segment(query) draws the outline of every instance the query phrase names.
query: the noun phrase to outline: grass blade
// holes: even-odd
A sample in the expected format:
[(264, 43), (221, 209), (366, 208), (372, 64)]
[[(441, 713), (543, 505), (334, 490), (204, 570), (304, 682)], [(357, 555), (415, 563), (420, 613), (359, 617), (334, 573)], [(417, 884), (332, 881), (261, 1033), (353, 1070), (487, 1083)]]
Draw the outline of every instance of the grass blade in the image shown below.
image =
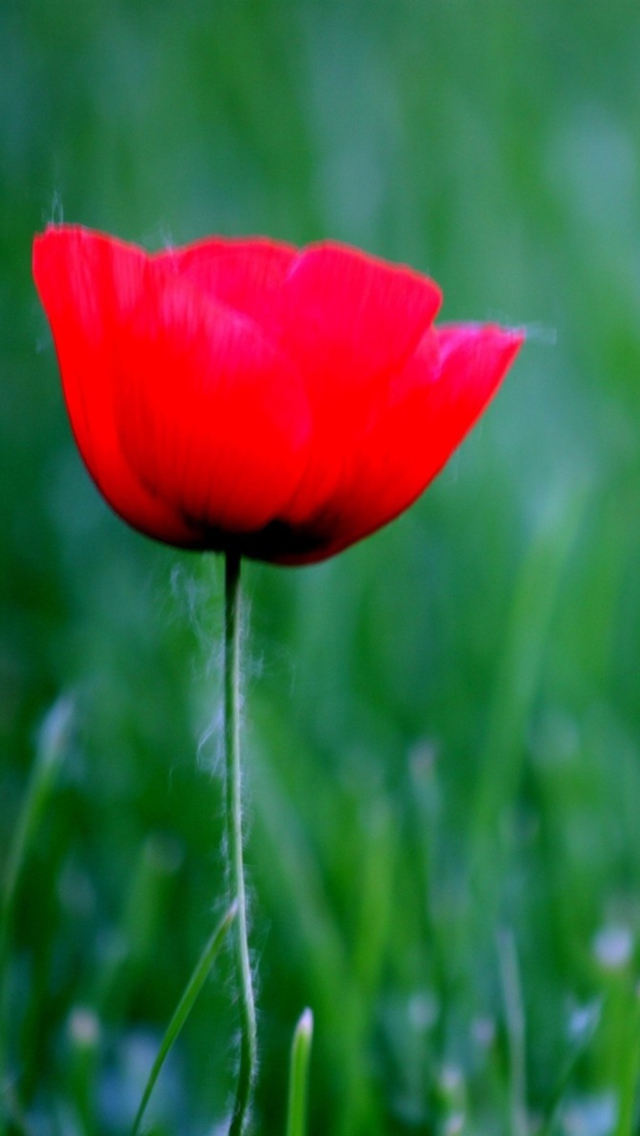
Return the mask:
[(544, 673), (544, 665), (558, 599), (589, 498), (586, 490), (580, 485), (563, 500), (557, 502), (534, 538), (523, 562), (516, 582), (503, 653), (498, 665), (484, 748), (478, 767), (482, 772), (476, 791), (473, 812), (470, 818), (468, 859), (471, 869), (469, 896), (473, 907), (466, 933), (466, 950), (474, 943), (476, 948), (496, 921), (504, 861), (501, 821), (512, 807), (518, 792), (523, 766), (527, 726)]
[(36, 757), (26, 796), (9, 853), (2, 891), (0, 911), (0, 953), (5, 945), (13, 907), (23, 867), (51, 795), (62, 759), (67, 751), (73, 721), (74, 707), (71, 698), (63, 697), (56, 702), (46, 716), (39, 734)]
[(589, 1049), (599, 1027), (601, 1018), (601, 1006), (594, 1011), (592, 1010), (584, 1027), (580, 1032), (566, 1061), (554, 1089), (546, 1110), (546, 1116), (538, 1130), (538, 1136), (553, 1136), (560, 1124), (560, 1115), (565, 1094), (577, 1067)]
[(291, 1049), (288, 1106), (286, 1136), (304, 1136), (306, 1127), (306, 1110), (309, 1064), (313, 1031), (313, 1013), (307, 1007), (301, 1016), (296, 1027)]
[(203, 985), (207, 978), (224, 940), (237, 913), (237, 902), (234, 901), (220, 921), (204, 949), (181, 998), (167, 1029), (150, 1073), (132, 1129), (132, 1136), (137, 1136), (148, 1102), (165, 1060), (183, 1027)]
[[(54, 790), (59, 769), (68, 750), (74, 719), (74, 703), (70, 697), (61, 697), (54, 704), (46, 716), (39, 732), (35, 761), (26, 794), (9, 851), (0, 897), (0, 1135), (5, 1131), (3, 1113), (11, 1098), (8, 1062), (8, 1004), (9, 1000), (8, 977), (11, 949), (10, 940), (15, 905), (23, 869)], [(17, 1113), (17, 1101), (11, 1108), (11, 1113)]]
[(514, 935), (511, 931), (505, 929), (498, 933), (498, 945), (499, 965), (503, 989), (509, 1056), (510, 1074), (509, 1079), (511, 1120), (509, 1125), (513, 1136), (526, 1136), (528, 1129), (527, 1110), (526, 1062), (525, 1039), (525, 1018), (518, 959)]

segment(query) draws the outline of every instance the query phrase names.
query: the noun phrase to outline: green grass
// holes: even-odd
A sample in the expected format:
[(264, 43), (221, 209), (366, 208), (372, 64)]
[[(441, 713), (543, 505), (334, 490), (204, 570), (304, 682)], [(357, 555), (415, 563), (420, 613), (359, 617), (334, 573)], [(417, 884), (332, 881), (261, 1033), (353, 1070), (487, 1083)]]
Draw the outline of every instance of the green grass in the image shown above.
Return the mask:
[[(308, 1106), (308, 1136), (521, 1136), (630, 1136), (638, 1130), (640, 870), (640, 526), (639, 95), (640, 13), (632, 0), (483, 4), (470, 0), (220, 0), (213, 3), (6, 0), (0, 8), (0, 496), (5, 520), (0, 548), (0, 863), (12, 896), (5, 999), (11, 1098), (20, 1104), (9, 1131), (51, 1136), (129, 1133), (162, 1038), (224, 904), (218, 710), (221, 695), (222, 565), (151, 545), (124, 527), (102, 504), (80, 465), (67, 426), (52, 347), (30, 278), (31, 235), (59, 214), (155, 246), (211, 233), (264, 233), (301, 243), (331, 235), (430, 272), (445, 289), (445, 319), (498, 319), (530, 327), (530, 341), (490, 412), (422, 501), (393, 526), (326, 565), (295, 571), (251, 565), (244, 575), (252, 609), (247, 659), (247, 854), (259, 999), (260, 1069), (256, 1100), (257, 1133), (285, 1133), (291, 1035), (305, 1005), (315, 1014)], [(234, 1086), (236, 1016), (228, 951), (203, 987), (157, 1081), (146, 1118), (153, 1134), (205, 1136), (224, 1118)], [(75, 724), (15, 874), (15, 854), (47, 713), (71, 696)]]

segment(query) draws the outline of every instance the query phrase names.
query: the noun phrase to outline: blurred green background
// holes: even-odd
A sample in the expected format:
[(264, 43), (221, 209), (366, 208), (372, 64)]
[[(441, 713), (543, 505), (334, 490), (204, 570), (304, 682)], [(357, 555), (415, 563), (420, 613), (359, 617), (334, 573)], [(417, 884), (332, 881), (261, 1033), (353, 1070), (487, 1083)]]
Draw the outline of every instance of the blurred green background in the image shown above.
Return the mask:
[[(326, 565), (293, 571), (249, 564), (244, 576), (252, 611), (247, 656), (247, 846), (260, 1006), (261, 1067), (256, 1102), (256, 1132), (283, 1133), (289, 1038), (305, 1004), (316, 1016), (310, 1107), (310, 1136), (554, 1134), (602, 1136), (636, 1133), (640, 1059), (640, 668), (640, 9), (635, 1), (479, 0), (0, 0), (0, 493), (2, 498), (0, 669), (0, 861), (5, 867), (38, 748), (59, 749), (59, 769), (24, 866), (11, 929), (5, 1011), (9, 1095), (24, 1111), (9, 1129), (45, 1136), (128, 1132), (158, 1042), (223, 903), (219, 721), (222, 571), (215, 558), (183, 555), (147, 542), (109, 513), (83, 470), (67, 425), (51, 341), (30, 277), (31, 237), (51, 219), (83, 222), (155, 248), (212, 233), (270, 235), (300, 244), (330, 235), (431, 273), (445, 290), (444, 318), (526, 324), (530, 341), (491, 410), (425, 497), (397, 523)], [(235, 1017), (229, 959), (224, 957), (203, 992), (154, 1094), (152, 1132), (220, 1135), (233, 1082)], [(74, 699), (74, 724), (68, 728), (62, 695)]]

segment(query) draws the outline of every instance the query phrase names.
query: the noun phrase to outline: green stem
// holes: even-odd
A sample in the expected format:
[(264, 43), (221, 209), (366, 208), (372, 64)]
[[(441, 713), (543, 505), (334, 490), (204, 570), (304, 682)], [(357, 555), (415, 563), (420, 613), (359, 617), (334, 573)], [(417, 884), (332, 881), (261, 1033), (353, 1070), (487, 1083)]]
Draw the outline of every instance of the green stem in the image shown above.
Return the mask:
[(240, 558), (236, 553), (227, 552), (225, 564), (225, 635), (224, 728), (226, 788), (225, 804), (228, 877), (232, 901), (237, 901), (237, 918), (234, 930), (235, 946), (235, 959), (240, 999), (241, 1025), (240, 1060), (238, 1080), (229, 1136), (241, 1136), (247, 1127), (256, 1062), (257, 1049), (255, 1008), (247, 932), (247, 920), (243, 860), (240, 746)]

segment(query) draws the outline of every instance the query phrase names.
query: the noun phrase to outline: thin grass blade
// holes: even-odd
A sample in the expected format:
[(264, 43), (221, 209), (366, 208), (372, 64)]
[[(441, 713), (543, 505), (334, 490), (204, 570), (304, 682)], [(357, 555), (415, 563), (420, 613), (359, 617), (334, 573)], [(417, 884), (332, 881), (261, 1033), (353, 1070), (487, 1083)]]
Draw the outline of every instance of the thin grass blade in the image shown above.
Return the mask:
[(488, 730), (479, 767), (482, 771), (469, 824), (468, 862), (471, 866), (469, 896), (472, 903), (466, 934), (466, 951), (474, 944), (476, 952), (487, 930), (495, 924), (502, 882), (503, 852), (501, 838), (501, 819), (513, 804), (522, 775), (524, 746), (527, 726), (544, 673), (545, 654), (552, 632), (556, 605), (589, 499), (588, 491), (580, 484), (564, 499), (557, 501), (537, 533), (524, 560), (516, 583), (503, 653), (497, 668), (494, 694), (488, 717)]
[(187, 985), (165, 1034), (150, 1073), (132, 1129), (132, 1136), (137, 1136), (146, 1108), (163, 1065), (169, 1053), (181, 1031), (208, 976), (225, 938), (237, 914), (237, 902), (234, 901), (218, 924), (204, 949)]
[(10, 1109), (9, 1074), (7, 1067), (8, 1031), (8, 974), (11, 949), (10, 940), (14, 909), (23, 869), (54, 790), (60, 766), (68, 750), (74, 721), (74, 702), (66, 696), (57, 700), (46, 716), (39, 733), (35, 761), (25, 798), (8, 854), (6, 867), (0, 890), (0, 1087), (4, 1101), (0, 1100), (0, 1136), (5, 1132), (3, 1112), (6, 1106), (14, 1116), (20, 1115), (18, 1101)]
[(509, 1081), (511, 1122), (510, 1127), (512, 1136), (527, 1136), (528, 1126), (527, 1109), (526, 1058), (525, 1015), (518, 958), (514, 934), (511, 930), (504, 929), (499, 932), (497, 941), (500, 973), (502, 982), (509, 1056), (510, 1074)]
[(73, 722), (74, 704), (70, 697), (63, 697), (56, 702), (46, 716), (39, 734), (36, 757), (26, 796), (8, 855), (7, 866), (3, 883), (0, 913), (0, 951), (4, 942), (23, 867), (51, 795), (62, 760), (68, 749)]
[(538, 1130), (538, 1136), (553, 1136), (560, 1127), (560, 1117), (562, 1106), (566, 1091), (577, 1068), (589, 1049), (599, 1027), (601, 1019), (601, 1007), (599, 1006), (591, 1012), (585, 1026), (576, 1039), (564, 1065), (546, 1109), (546, 1116)]
[(313, 1031), (313, 1013), (307, 1007), (301, 1016), (296, 1027), (291, 1049), (288, 1106), (286, 1136), (305, 1136), (306, 1124), (306, 1112), (309, 1064)]

